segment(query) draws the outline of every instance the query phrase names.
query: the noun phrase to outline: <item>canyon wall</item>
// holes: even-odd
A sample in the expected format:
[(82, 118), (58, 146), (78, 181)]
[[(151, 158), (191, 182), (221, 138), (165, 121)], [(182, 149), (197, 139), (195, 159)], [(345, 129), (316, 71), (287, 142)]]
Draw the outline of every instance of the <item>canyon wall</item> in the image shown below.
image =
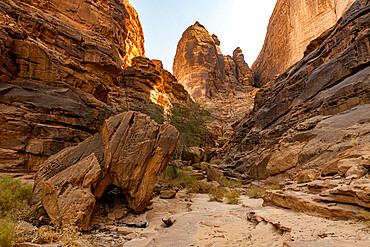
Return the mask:
[(161, 112), (172, 99), (191, 100), (182, 86), (171, 80), (164, 86), (165, 81), (162, 77), (163, 72), (156, 69), (156, 65), (144, 56), (144, 40), (142, 28), (135, 9), (127, 1), (113, 0), (85, 1), (80, 0), (20, 1), (0, 1), (0, 4), (0, 167), (0, 171), (30, 172), (36, 171), (47, 158), (66, 147), (77, 144), (98, 131), (106, 118), (126, 110), (143, 110), (149, 112), (155, 107)]
[(243, 86), (249, 86), (253, 84), (252, 72), (244, 59), (241, 49), (237, 48), (234, 52), (233, 57), (223, 55), (219, 46), (220, 42), (216, 35), (211, 36), (204, 26), (197, 22), (185, 30), (178, 44), (173, 67), (174, 76), (178, 79), (179, 83), (183, 85), (195, 101), (209, 101), (218, 94), (227, 94)]
[(370, 45), (369, 41), (370, 27), (370, 6), (368, 0), (357, 0), (336, 24), (333, 28), (324, 33), (310, 44), (311, 49), (305, 57), (285, 72), (264, 86), (256, 95), (254, 108), (251, 114), (243, 118), (237, 127), (232, 137), (224, 148), (227, 157), (222, 165), (225, 170), (238, 173), (245, 177), (256, 179), (270, 179), (278, 182), (285, 178), (294, 179), (299, 172), (303, 170), (313, 169), (316, 173), (324, 176), (338, 174), (345, 176), (350, 176), (355, 174), (359, 176), (370, 167), (369, 152), (370, 137), (369, 133), (370, 125), (370, 67)]
[(263, 47), (258, 57), (252, 66), (255, 76), (255, 82), (257, 86), (262, 86), (272, 79), (274, 76), (282, 73), (292, 65), (302, 59), (307, 46), (314, 39), (315, 39), (328, 29), (332, 27), (354, 1), (352, 0), (278, 0), (272, 15), (270, 19)]

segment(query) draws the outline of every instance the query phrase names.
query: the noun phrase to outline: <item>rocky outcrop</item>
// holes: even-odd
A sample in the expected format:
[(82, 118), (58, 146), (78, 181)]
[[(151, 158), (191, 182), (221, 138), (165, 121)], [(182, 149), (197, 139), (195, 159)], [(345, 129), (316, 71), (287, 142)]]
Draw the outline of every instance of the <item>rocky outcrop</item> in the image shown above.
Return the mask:
[(193, 102), (189, 94), (185, 89), (183, 85), (179, 83), (178, 82), (174, 75), (173, 75), (168, 71), (163, 68), (163, 63), (159, 60), (152, 59), (151, 62), (154, 63), (156, 70), (159, 71), (161, 79), (161, 84), (164, 89), (164, 92), (169, 95), (171, 102), (176, 103), (188, 103), (186, 104)]
[(224, 149), (228, 156), (222, 164), (224, 168), (239, 172), (250, 178), (266, 179), (278, 181), (284, 178), (294, 179), (301, 170), (315, 169), (318, 174), (337, 174), (351, 178), (361, 177), (368, 172), (369, 134), (370, 124), (369, 113), (370, 109), (369, 86), (370, 77), (369, 62), (369, 42), (368, 35), (370, 28), (369, 4), (364, 0), (358, 0), (354, 4), (330, 31), (316, 41), (320, 44), (310, 53), (284, 73), (269, 83), (257, 93), (253, 112), (244, 118), (237, 127), (233, 136)]
[(46, 161), (36, 175), (33, 195), (31, 201), (36, 211), (44, 208), (54, 224), (59, 225), (75, 224), (86, 230), (97, 199), (103, 196), (104, 192), (111, 186), (117, 186), (125, 195), (129, 207), (137, 213), (143, 211), (151, 198), (158, 174), (164, 170), (175, 150), (179, 135), (178, 131), (172, 125), (160, 125), (146, 115), (135, 112), (126, 112), (112, 117), (106, 120), (100, 132), (82, 142), (77, 146), (67, 148), (52, 156)]
[(216, 35), (210, 35), (204, 26), (197, 22), (184, 32), (180, 41), (179, 41), (173, 67), (174, 74), (180, 84), (182, 84), (196, 102), (202, 102), (205, 109), (211, 113), (213, 121), (207, 124), (212, 145), (219, 147), (223, 146), (226, 140), (230, 135), (232, 131), (232, 124), (237, 121), (252, 110), (254, 97), (257, 91), (253, 86), (253, 73), (245, 61), (242, 51), (238, 46), (233, 53), (233, 56), (223, 55), (219, 46), (221, 42)]
[(236, 76), (239, 82), (243, 85), (253, 86), (254, 84), (254, 80), (252, 71), (249, 67), (247, 63), (245, 61), (244, 56), (240, 47), (239, 47), (234, 50), (232, 59), (235, 63), (236, 71)]
[(312, 40), (316, 39), (325, 31), (333, 26), (355, 0), (343, 0), (339, 1), (333, 0), (323, 0), (319, 1), (311, 0), (296, 0), (292, 1), (282, 0), (278, 0), (269, 22), (265, 39), (264, 45), (258, 57), (252, 67), (255, 77), (255, 82), (257, 86), (262, 86), (271, 80), (274, 76), (282, 73), (295, 63), (302, 59), (306, 48)]
[(284, 188), (281, 190), (270, 190), (265, 193), (263, 197), (265, 206), (269, 205), (273, 205), (291, 209), (295, 211), (302, 212), (325, 217), (348, 219), (354, 218), (363, 219), (367, 219), (370, 212), (370, 181), (368, 178), (364, 178), (353, 181), (346, 179), (336, 179), (330, 178), (323, 180), (315, 180), (311, 182), (300, 184), (295, 183), (284, 186), (284, 183), (279, 184)]
[(68, 146), (78, 143), (99, 130), (103, 121), (115, 112), (114, 91), (119, 91), (119, 83), (123, 66), (130, 65), (132, 57), (144, 54), (144, 42), (142, 29), (136, 12), (127, 1), (114, 1), (96, 2), (51, 0), (46, 3), (38, 1), (3, 1), (0, 5), (0, 49), (1, 53), (0, 92), (0, 123), (2, 127), (0, 134), (0, 171), (36, 171), (46, 158)]
[(188, 28), (183, 34), (178, 44), (173, 67), (174, 74), (180, 84), (182, 84), (195, 101), (208, 101), (220, 93), (226, 95), (239, 87), (253, 85), (252, 73), (245, 61), (241, 49), (237, 48), (234, 52), (233, 57), (223, 55), (219, 46), (221, 42), (216, 35), (210, 35), (204, 26), (197, 22)]
[(105, 119), (115, 114), (129, 110), (141, 111), (147, 113), (155, 112), (163, 118), (163, 110), (174, 100), (185, 102), (191, 99), (182, 86), (169, 79), (169, 75), (156, 70), (156, 66), (148, 59), (144, 57), (144, 40), (142, 28), (136, 12), (127, 1), (92, 1), (52, 0), (47, 2), (33, 1), (8, 1), (0, 3), (0, 109), (0, 171), (9, 172), (35, 172), (48, 157), (69, 146), (75, 145), (98, 132)]

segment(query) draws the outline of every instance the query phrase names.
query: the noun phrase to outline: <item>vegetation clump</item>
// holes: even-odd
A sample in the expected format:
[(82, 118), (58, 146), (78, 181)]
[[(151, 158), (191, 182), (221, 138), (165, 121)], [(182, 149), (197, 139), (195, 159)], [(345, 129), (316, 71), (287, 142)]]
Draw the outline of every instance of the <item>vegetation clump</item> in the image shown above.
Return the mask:
[(16, 180), (12, 177), (3, 177), (0, 181), (0, 217), (13, 217), (17, 216), (18, 217), (21, 212), (27, 207), (32, 194), (32, 186), (26, 186), (21, 184), (20, 180)]
[(262, 197), (266, 190), (265, 188), (255, 185), (250, 185), (247, 189), (245, 193), (247, 196), (253, 199), (257, 199)]
[(9, 218), (0, 218), (0, 246), (4, 247), (13, 246), (17, 239), (17, 237), (15, 233), (15, 229), (14, 224)]
[(238, 204), (239, 202), (240, 192), (236, 190), (230, 190), (230, 191), (226, 193), (225, 197), (227, 198), (227, 203), (230, 204)]
[(202, 180), (198, 180), (195, 176), (191, 174), (192, 170), (188, 168), (180, 169), (175, 166), (168, 166), (165, 172), (166, 176), (159, 176), (159, 181), (163, 186), (168, 187), (179, 187), (186, 188), (188, 192), (193, 193), (199, 193), (208, 194), (211, 201), (223, 202), (225, 197), (228, 204), (238, 204), (238, 200), (240, 196), (240, 192), (235, 189), (241, 185), (241, 181), (236, 181), (230, 180), (225, 177), (220, 177), (219, 183), (218, 181), (219, 187), (215, 186), (208, 182)]
[(242, 184), (241, 180), (232, 180), (227, 178), (223, 176), (221, 176), (215, 180), (223, 187), (232, 188), (237, 188), (242, 186)]
[(215, 160), (211, 160), (210, 163), (211, 164), (219, 165), (222, 161), (221, 159), (213, 159)]
[(174, 104), (172, 109), (172, 113), (168, 122), (172, 125), (178, 130), (180, 134), (180, 138), (177, 150), (177, 155), (180, 155), (182, 152), (190, 147), (197, 146), (201, 147), (205, 145), (209, 140), (209, 132), (206, 125), (211, 119), (210, 113), (204, 109), (199, 105), (195, 103), (192, 103), (188, 105)]
[(159, 178), (159, 182), (163, 185), (161, 186), (170, 187), (181, 187), (185, 189), (186, 188), (188, 192), (193, 193), (208, 193), (211, 191), (212, 187), (210, 184), (204, 181), (198, 180), (187, 168), (186, 170), (180, 169), (175, 166), (168, 166), (165, 171), (165, 175), (160, 175)]
[(28, 204), (32, 194), (32, 186), (25, 186), (21, 184), (20, 180), (16, 180), (12, 177), (4, 177), (0, 179), (0, 246), (5, 246), (3, 247), (12, 246), (16, 242), (17, 236), (15, 232), (15, 228), (14, 221), (22, 218), (24, 214), (28, 207)]

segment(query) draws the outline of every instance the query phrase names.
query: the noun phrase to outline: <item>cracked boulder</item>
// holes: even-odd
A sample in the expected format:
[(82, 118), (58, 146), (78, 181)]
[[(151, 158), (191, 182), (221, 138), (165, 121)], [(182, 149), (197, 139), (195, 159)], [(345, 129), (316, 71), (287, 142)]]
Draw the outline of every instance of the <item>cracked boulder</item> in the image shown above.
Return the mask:
[(146, 115), (136, 112), (126, 112), (112, 117), (106, 120), (100, 132), (76, 146), (67, 148), (52, 156), (46, 161), (36, 175), (34, 190), (32, 200), (36, 214), (45, 209), (54, 224), (59, 225), (75, 224), (83, 229), (87, 228), (97, 199), (101, 197), (110, 186), (118, 187), (125, 194), (128, 205), (134, 212), (139, 213), (143, 211), (151, 198), (157, 175), (164, 170), (173, 154), (177, 144), (179, 133), (173, 126), (164, 124), (160, 125)]

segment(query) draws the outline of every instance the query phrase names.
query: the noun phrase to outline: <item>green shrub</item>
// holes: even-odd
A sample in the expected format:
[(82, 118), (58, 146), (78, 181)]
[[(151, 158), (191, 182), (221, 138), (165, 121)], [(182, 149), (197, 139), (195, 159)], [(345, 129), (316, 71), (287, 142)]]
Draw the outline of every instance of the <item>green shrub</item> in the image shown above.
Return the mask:
[(4, 217), (11, 216), (14, 218), (16, 216), (27, 207), (32, 194), (32, 186), (25, 186), (21, 184), (20, 180), (16, 180), (12, 177), (3, 177), (0, 181), (0, 217)]
[(254, 185), (251, 185), (247, 188), (246, 195), (251, 198), (257, 199), (262, 197), (266, 190), (265, 188)]
[(214, 164), (218, 165), (223, 161), (220, 159), (213, 159), (215, 160), (211, 160), (210, 164)]
[(280, 190), (280, 188), (279, 184), (273, 184), (275, 185), (271, 185), (270, 188), (272, 190)]
[(236, 190), (232, 190), (228, 192), (225, 195), (225, 196), (227, 199), (227, 203), (230, 204), (238, 204), (240, 195), (240, 192)]
[(166, 173), (165, 177), (169, 179), (173, 180), (178, 178), (178, 168), (175, 166), (167, 166), (165, 172)]
[(219, 177), (216, 181), (223, 187), (234, 188), (241, 187), (242, 184), (240, 180), (232, 180), (227, 178), (223, 176)]
[(138, 111), (147, 115), (155, 121), (160, 124), (163, 124), (165, 119), (164, 116), (164, 108), (161, 106), (154, 103), (150, 101), (138, 101), (136, 102), (139, 107)]
[(223, 197), (224, 199), (226, 191), (224, 188), (218, 187), (220, 188), (213, 188), (209, 194), (210, 198), (210, 202), (211, 201), (223, 202)]
[(210, 113), (202, 108), (197, 103), (192, 103), (188, 105), (177, 104), (173, 104), (172, 112), (169, 123), (173, 125), (180, 133), (180, 138), (178, 146), (178, 153), (182, 153), (182, 151), (190, 147), (195, 146), (203, 146), (208, 141), (209, 133), (206, 124), (211, 120)]
[(183, 170), (178, 169), (177, 167), (173, 167), (169, 166), (166, 170), (166, 177), (164, 180), (162, 175), (158, 176), (159, 180), (163, 186), (180, 186), (187, 189), (189, 192), (194, 193), (207, 193), (211, 190), (211, 186), (207, 183), (203, 181), (199, 181), (196, 177), (190, 174), (190, 172), (187, 172)]
[(370, 211), (367, 211), (363, 209), (361, 210), (363, 217), (364, 215), (363, 221), (365, 225), (369, 228), (370, 228)]
[(186, 167), (185, 166), (184, 171), (192, 172), (193, 171), (190, 167)]
[(17, 237), (15, 233), (15, 230), (13, 222), (8, 218), (0, 218), (0, 246), (4, 247), (8, 247), (13, 246), (17, 239)]

